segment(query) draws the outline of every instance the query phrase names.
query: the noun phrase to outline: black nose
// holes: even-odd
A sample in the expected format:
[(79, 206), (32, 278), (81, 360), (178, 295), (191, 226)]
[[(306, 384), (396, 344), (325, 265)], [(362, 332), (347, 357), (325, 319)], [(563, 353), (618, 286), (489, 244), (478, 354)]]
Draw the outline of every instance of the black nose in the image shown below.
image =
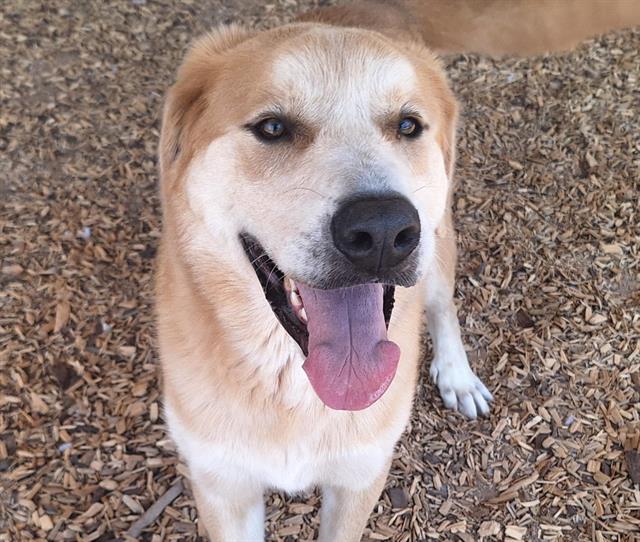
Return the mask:
[(390, 271), (408, 257), (418, 245), (420, 237), (420, 221), (417, 211), (411, 203), (402, 197), (381, 198), (367, 197), (348, 201), (339, 207), (332, 220), (332, 236), (336, 248), (346, 256), (358, 270), (377, 275)]

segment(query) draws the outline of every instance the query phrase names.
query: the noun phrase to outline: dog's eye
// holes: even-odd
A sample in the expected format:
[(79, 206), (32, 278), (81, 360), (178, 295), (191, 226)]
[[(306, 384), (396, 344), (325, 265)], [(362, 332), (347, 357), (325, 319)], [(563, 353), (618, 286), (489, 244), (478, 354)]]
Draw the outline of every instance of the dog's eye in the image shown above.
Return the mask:
[(415, 138), (419, 136), (423, 130), (423, 127), (418, 120), (412, 117), (405, 117), (401, 119), (398, 125), (398, 133), (402, 136), (409, 138)]
[(285, 137), (288, 133), (284, 122), (274, 117), (262, 120), (253, 126), (253, 133), (260, 139), (266, 141), (274, 141)]

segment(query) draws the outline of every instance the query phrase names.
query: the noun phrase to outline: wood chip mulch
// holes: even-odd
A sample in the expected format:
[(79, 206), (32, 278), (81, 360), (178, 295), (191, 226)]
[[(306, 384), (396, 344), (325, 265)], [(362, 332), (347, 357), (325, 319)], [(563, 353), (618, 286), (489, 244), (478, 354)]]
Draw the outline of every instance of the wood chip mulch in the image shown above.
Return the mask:
[[(458, 161), (461, 184), (455, 204), (461, 249), (458, 288), (461, 321), (472, 362), (497, 398), (490, 419), (471, 422), (444, 410), (424, 370), (412, 423), (398, 448), (390, 479), (366, 529), (365, 540), (421, 541), (639, 541), (640, 533), (640, 31), (625, 31), (589, 42), (570, 55), (494, 61), (470, 55), (447, 58), (453, 85), (465, 106)], [(212, 25), (233, 20), (252, 25), (272, 25), (311, 5), (309, 1), (160, 1), (144, 0), (5, 2), (0, 19), (0, 541), (195, 541), (199, 535), (190, 487), (163, 426), (152, 318), (152, 266), (160, 229), (155, 158), (162, 96), (190, 40)], [(268, 496), (268, 537), (275, 541), (310, 540), (317, 534), (319, 495)]]

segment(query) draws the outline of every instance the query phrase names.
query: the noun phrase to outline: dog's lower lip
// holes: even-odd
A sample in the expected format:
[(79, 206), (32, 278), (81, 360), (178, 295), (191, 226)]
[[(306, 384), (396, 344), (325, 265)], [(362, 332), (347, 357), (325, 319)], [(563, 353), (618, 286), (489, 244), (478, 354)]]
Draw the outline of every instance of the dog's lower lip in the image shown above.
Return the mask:
[[(241, 234), (240, 239), (246, 254), (262, 287), (264, 294), (279, 322), (300, 347), (306, 356), (308, 352), (308, 333), (306, 325), (306, 314), (301, 298), (297, 292), (292, 297), (291, 292), (296, 290), (295, 285), (296, 280), (281, 271), (254, 237), (248, 234)], [(394, 303), (394, 296), (395, 286), (385, 284), (383, 301), (385, 322), (388, 328)], [(295, 296), (299, 297), (299, 306), (298, 304)]]

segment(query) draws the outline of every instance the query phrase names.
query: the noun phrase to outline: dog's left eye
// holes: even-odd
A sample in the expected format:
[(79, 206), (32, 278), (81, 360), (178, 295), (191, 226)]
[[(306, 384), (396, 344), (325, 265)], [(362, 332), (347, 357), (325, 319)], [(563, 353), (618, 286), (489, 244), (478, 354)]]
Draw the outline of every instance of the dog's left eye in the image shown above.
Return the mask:
[(398, 133), (403, 136), (409, 138), (416, 138), (422, 133), (423, 127), (420, 122), (416, 119), (412, 117), (406, 117), (401, 119), (398, 125)]
[(277, 118), (273, 117), (264, 119), (252, 126), (252, 130), (258, 139), (269, 142), (281, 139), (288, 135), (287, 129), (283, 121)]

